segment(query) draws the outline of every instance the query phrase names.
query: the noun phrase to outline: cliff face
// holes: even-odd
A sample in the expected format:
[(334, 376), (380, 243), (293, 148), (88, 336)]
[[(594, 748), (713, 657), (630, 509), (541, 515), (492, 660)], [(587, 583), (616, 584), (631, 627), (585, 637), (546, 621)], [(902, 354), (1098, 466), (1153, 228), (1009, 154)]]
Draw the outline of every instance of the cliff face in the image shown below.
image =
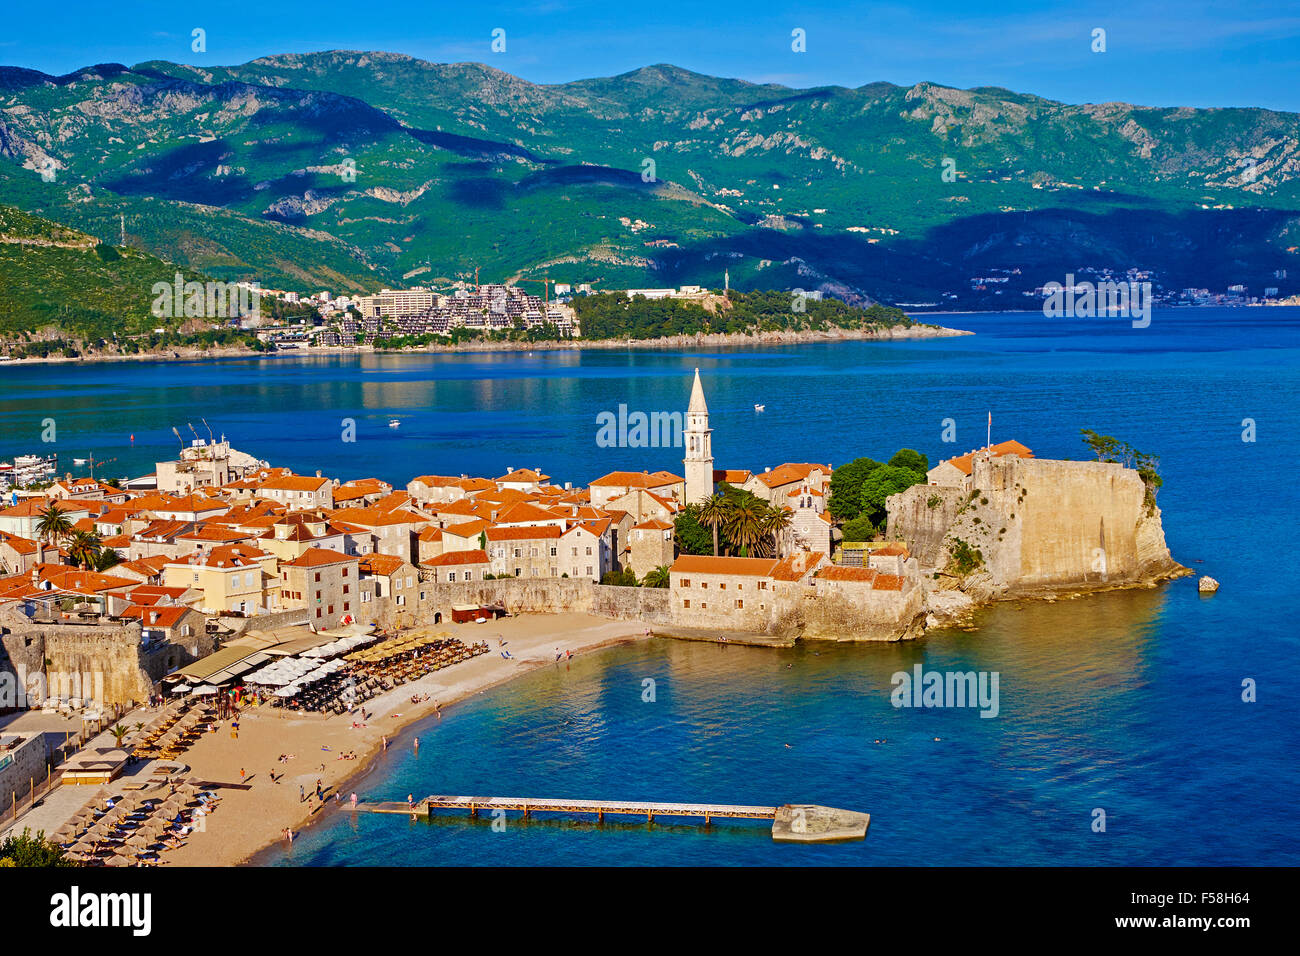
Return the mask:
[(917, 559), (921, 567), (928, 568), (941, 564), (944, 538), (968, 496), (959, 489), (918, 485), (887, 499), (887, 536), (892, 540), (905, 540), (912, 556)]
[[(925, 565), (949, 575), (940, 586), (955, 584), (978, 600), (1083, 588), (1104, 588), (1143, 585), (1186, 572), (1171, 557), (1164, 539), (1158, 508), (1147, 513), (1144, 484), (1135, 471), (1113, 463), (1059, 461), (1005, 457), (975, 462), (970, 493), (916, 486), (889, 500), (890, 532), (905, 540)], [(943, 500), (931, 507), (936, 492), (943, 491)]]

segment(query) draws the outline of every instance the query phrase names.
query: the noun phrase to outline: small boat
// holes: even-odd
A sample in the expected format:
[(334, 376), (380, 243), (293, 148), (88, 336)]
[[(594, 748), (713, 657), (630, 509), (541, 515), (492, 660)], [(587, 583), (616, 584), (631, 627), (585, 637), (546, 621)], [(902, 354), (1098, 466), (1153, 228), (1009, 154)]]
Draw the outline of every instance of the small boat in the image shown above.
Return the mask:
[(756, 404), (753, 406), (755, 412), (762, 412), (766, 409), (764, 404)]
[(388, 427), (392, 428), (396, 428), (400, 426), (400, 420), (393, 418), (388, 423)]
[(87, 463), (87, 459), (83, 458), (74, 458), (72, 462), (76, 465), (83, 465)]

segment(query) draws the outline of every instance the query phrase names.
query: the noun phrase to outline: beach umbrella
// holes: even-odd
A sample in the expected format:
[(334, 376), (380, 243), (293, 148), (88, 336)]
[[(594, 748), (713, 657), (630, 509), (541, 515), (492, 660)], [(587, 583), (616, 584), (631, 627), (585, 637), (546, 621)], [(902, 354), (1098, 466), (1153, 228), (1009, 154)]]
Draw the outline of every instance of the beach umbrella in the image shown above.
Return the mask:
[(182, 683), (171, 688), (171, 694), (181, 694), (190, 692), (192, 689), (189, 685)]
[(106, 865), (117, 867), (133, 865), (133, 861), (122, 855), (112, 855), (105, 861)]

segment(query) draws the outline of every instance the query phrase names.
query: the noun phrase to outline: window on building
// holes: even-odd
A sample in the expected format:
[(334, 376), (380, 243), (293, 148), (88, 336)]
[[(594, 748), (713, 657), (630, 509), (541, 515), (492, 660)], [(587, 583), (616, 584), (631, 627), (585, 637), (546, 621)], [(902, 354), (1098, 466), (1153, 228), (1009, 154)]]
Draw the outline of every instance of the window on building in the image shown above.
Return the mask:
[(737, 599), (735, 602), (735, 607), (738, 609), (742, 609), (744, 605), (743, 604), (743, 600)]
[(321, 577), (320, 572), (316, 572), (314, 576), (314, 580), (315, 582), (319, 582), (321, 581)]
[(689, 608), (690, 606), (690, 600), (688, 599), (684, 599), (683, 603), (683, 607), (685, 608)]
[(684, 588), (690, 588), (690, 579), (683, 578), (681, 581), (681, 586)]

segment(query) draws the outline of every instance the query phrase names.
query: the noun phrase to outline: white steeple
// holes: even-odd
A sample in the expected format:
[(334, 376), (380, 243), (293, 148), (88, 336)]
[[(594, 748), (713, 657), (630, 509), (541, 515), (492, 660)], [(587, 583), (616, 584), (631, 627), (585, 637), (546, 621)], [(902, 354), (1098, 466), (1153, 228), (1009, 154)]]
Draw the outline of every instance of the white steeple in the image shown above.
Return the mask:
[(687, 503), (695, 503), (713, 495), (713, 459), (711, 451), (711, 430), (708, 424), (708, 412), (698, 368), (696, 368), (688, 410), (686, 427), (683, 434), (685, 445), (685, 456), (683, 460), (685, 475), (685, 495)]

